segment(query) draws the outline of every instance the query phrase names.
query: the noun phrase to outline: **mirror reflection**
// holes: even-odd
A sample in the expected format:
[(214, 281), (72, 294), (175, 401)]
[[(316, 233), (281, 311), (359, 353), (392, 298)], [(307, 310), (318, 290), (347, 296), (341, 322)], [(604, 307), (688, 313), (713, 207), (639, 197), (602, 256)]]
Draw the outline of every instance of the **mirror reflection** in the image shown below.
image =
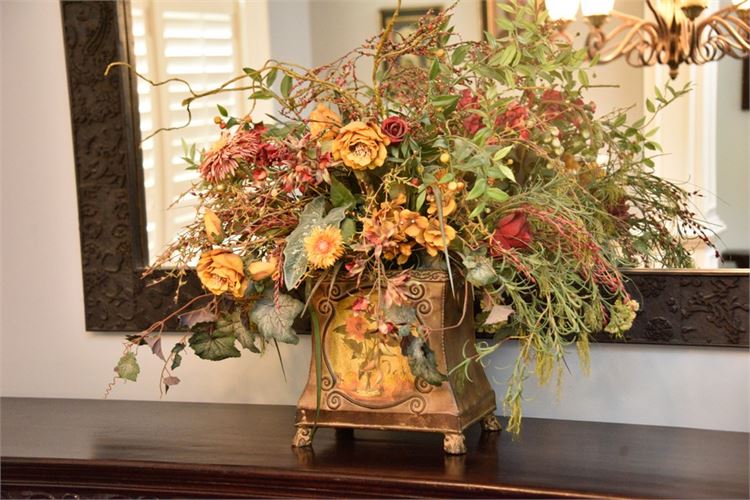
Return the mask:
[[(137, 70), (154, 81), (185, 79), (195, 91), (209, 90), (242, 73), (242, 67), (259, 67), (266, 59), (273, 58), (310, 67), (326, 64), (379, 31), (395, 6), (395, 0), (230, 0), (199, 1), (135, 0), (131, 1), (131, 31)], [(715, 244), (724, 259), (717, 259), (714, 250), (693, 242), (685, 242), (694, 249), (696, 267), (748, 267), (750, 232), (748, 197), (750, 165), (750, 111), (742, 108), (742, 93), (747, 92), (748, 62), (727, 57), (718, 62), (697, 66), (683, 66), (673, 86), (677, 89), (690, 82), (693, 92), (669, 106), (658, 118), (655, 139), (666, 153), (655, 160), (658, 174), (682, 185), (686, 190), (702, 190), (695, 205), (717, 234)], [(196, 200), (188, 191), (198, 177), (197, 171), (185, 170), (184, 147), (194, 145), (198, 151), (209, 148), (220, 134), (216, 124), (217, 104), (240, 115), (251, 111), (246, 93), (223, 93), (214, 99), (200, 100), (193, 105), (191, 127), (159, 134), (142, 143), (149, 254), (152, 261), (194, 216)], [(619, 108), (627, 109), (632, 121), (645, 114), (645, 100), (654, 96), (654, 87), (662, 88), (669, 79), (668, 67), (634, 68), (619, 60), (595, 68), (590, 96), (599, 103), (600, 114)], [(141, 131), (144, 138), (160, 127), (176, 128), (185, 124), (188, 117), (180, 102), (188, 95), (185, 85), (176, 80), (155, 88), (139, 80), (138, 91)], [(455, 7), (454, 21), (458, 34), (465, 40), (480, 39), (488, 19), (503, 13), (488, 11), (486, 1), (463, 0)], [(429, 10), (447, 7), (450, 2), (425, 0), (404, 0), (398, 30), (408, 31), (415, 19)], [(617, 0), (615, 10), (636, 16), (648, 17), (643, 0)], [(588, 26), (580, 18), (567, 28), (576, 46), (582, 46)], [(261, 121), (274, 112), (268, 101), (258, 101), (253, 112), (253, 120)], [(403, 64), (421, 64), (418, 59)]]

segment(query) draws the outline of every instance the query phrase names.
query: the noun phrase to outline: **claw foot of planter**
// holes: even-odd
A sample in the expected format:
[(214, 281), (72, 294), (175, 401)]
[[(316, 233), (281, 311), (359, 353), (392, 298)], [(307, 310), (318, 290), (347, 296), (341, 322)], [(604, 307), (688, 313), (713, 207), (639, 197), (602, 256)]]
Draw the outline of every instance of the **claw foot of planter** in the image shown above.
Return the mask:
[(458, 433), (446, 433), (444, 436), (444, 449), (445, 453), (452, 455), (461, 455), (466, 453), (466, 449), (464, 433)]
[(499, 421), (495, 415), (491, 413), (482, 418), (481, 425), (482, 431), (487, 432), (497, 432), (501, 431), (501, 425)]
[(312, 445), (313, 437), (312, 428), (310, 427), (301, 426), (297, 428), (295, 435), (293, 439), (292, 446), (296, 448), (304, 447), (308, 447)]

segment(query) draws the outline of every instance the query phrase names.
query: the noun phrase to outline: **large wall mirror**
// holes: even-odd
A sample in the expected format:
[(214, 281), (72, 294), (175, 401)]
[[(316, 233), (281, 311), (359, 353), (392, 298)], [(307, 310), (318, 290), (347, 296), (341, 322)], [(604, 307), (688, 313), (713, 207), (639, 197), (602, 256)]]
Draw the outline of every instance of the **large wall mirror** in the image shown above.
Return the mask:
[[(191, 128), (162, 133), (141, 143), (140, 139), (160, 127), (179, 127), (188, 119), (180, 104), (187, 89), (178, 81), (154, 88), (121, 68), (106, 78), (102, 74), (109, 61), (129, 61), (155, 82), (175, 77), (188, 79), (196, 90), (211, 88), (271, 57), (310, 66), (322, 65), (381, 29), (384, 15), (396, 5), (394, 0), (228, 0), (200, 1), (134, 0), (111, 2), (62, 1), (77, 167), (87, 322), (89, 330), (139, 330), (160, 317), (171, 307), (174, 285), (165, 281), (150, 286), (140, 281), (140, 273), (196, 213), (189, 195), (168, 209), (196, 178), (182, 163), (183, 140), (199, 149), (209, 147), (219, 133), (213, 121), (217, 104), (240, 111), (248, 104), (242, 93), (226, 94), (193, 107)], [(717, 232), (716, 245), (725, 257), (724, 262), (714, 257), (714, 251), (697, 245), (695, 270), (628, 270), (646, 305), (628, 339), (633, 342), (691, 345), (748, 346), (748, 271), (721, 267), (746, 268), (750, 244), (748, 193), (750, 162), (750, 111), (742, 109), (743, 61), (727, 58), (701, 67), (683, 67), (676, 86), (692, 80), (696, 89), (660, 117), (658, 138), (668, 153), (656, 162), (659, 174), (705, 193), (696, 203)], [(644, 100), (670, 77), (664, 68), (637, 69), (618, 62), (596, 68), (597, 83), (619, 85), (591, 90), (601, 108), (627, 108), (634, 119), (643, 113)], [(454, 11), (457, 30), (464, 40), (478, 39), (495, 13), (487, 10), (487, 1), (462, 0)], [(409, 16), (450, 4), (439, 0), (404, 0), (405, 15), (402, 29), (409, 30)], [(646, 13), (641, 0), (618, 0), (616, 9), (642, 16)], [(257, 121), (274, 112), (268, 105), (253, 111)], [(190, 282), (185, 292), (197, 289), (197, 283)]]

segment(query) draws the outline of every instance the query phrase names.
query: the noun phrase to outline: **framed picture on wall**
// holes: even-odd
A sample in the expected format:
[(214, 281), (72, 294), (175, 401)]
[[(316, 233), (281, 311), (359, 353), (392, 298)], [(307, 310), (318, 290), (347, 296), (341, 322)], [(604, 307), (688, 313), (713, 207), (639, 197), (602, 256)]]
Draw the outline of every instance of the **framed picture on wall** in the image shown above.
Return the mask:
[[(426, 7), (405, 9), (401, 9), (398, 17), (394, 25), (391, 37), (394, 41), (398, 41), (411, 35), (415, 30), (419, 20), (424, 16), (440, 12), (443, 8), (442, 4)], [(427, 57), (412, 55), (403, 56), (398, 59), (398, 65), (405, 67), (427, 67)], [(381, 30), (385, 28), (395, 12), (395, 9), (381, 9)]]

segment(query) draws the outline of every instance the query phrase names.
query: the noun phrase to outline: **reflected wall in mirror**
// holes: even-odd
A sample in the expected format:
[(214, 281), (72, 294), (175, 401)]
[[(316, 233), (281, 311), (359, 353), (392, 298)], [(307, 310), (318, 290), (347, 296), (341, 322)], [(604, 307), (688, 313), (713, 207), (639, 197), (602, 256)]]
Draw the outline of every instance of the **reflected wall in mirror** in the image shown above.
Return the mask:
[[(365, 1), (337, 0), (231, 0), (184, 2), (157, 0), (135, 0), (131, 3), (133, 40), (138, 70), (153, 79), (184, 78), (198, 91), (212, 88), (242, 72), (243, 65), (253, 67), (270, 58), (296, 62), (304, 66), (320, 66), (341, 56), (346, 47), (352, 47), (379, 31), (396, 4), (394, 0)], [(654, 122), (655, 140), (663, 146), (664, 155), (656, 158), (656, 172), (690, 190), (702, 191), (695, 204), (716, 233), (714, 243), (725, 258), (724, 264), (716, 258), (714, 250), (699, 242), (685, 242), (695, 249), (696, 268), (747, 267), (750, 238), (748, 191), (750, 187), (750, 112), (742, 110), (742, 61), (726, 57), (717, 63), (683, 67), (677, 80), (671, 83), (677, 88), (692, 83), (693, 92), (669, 106)], [(195, 103), (191, 128), (167, 132), (143, 142), (143, 160), (149, 254), (151, 261), (195, 214), (193, 196), (177, 197), (197, 179), (196, 171), (185, 171), (182, 140), (200, 149), (211, 147), (219, 132), (213, 121), (218, 104), (240, 115), (250, 110), (246, 94), (234, 93)], [(644, 102), (669, 81), (667, 67), (633, 68), (620, 60), (595, 68), (594, 88), (589, 91), (602, 114), (618, 108), (627, 108), (633, 121), (646, 114)], [(147, 136), (159, 127), (179, 127), (188, 118), (180, 103), (187, 95), (184, 84), (176, 82), (155, 88), (139, 81), (138, 94), (142, 135)], [(454, 18), (458, 34), (465, 40), (479, 39), (487, 19), (505, 14), (498, 10), (487, 13), (487, 1), (463, 0), (456, 7)], [(422, 13), (441, 5), (432, 1), (406, 0), (399, 30), (405, 30)], [(641, 0), (618, 0), (615, 9), (639, 17), (649, 16)], [(578, 20), (567, 31), (578, 34), (573, 43), (583, 45), (584, 21)], [(252, 113), (257, 122), (274, 111), (263, 101)]]

